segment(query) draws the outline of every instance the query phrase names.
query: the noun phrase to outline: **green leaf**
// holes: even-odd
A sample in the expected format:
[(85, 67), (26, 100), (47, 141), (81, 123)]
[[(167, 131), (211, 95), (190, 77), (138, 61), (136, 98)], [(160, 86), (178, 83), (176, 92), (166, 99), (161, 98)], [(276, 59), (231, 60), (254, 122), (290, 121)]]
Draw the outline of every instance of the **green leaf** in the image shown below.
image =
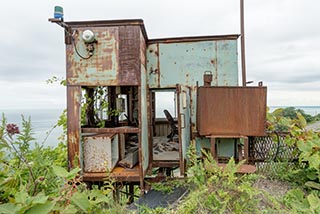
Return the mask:
[(312, 151), (312, 143), (309, 142), (299, 141), (298, 140), (297, 145), (300, 151), (301, 150), (302, 152), (311, 153)]
[(8, 203), (4, 204), (1, 204), (0, 207), (0, 213), (10, 214), (14, 214), (18, 211), (20, 210), (21, 206), (19, 205)]
[(77, 213), (78, 209), (72, 204), (69, 204), (63, 211), (62, 213), (67, 213), (65, 214), (70, 213)]
[(76, 192), (76, 194), (75, 192), (71, 198), (71, 201), (77, 206), (81, 209), (86, 212), (90, 207), (90, 203), (88, 199), (87, 195), (86, 195), (83, 193)]
[(78, 173), (81, 169), (79, 168), (75, 168), (71, 170), (66, 177), (68, 180), (75, 178)]
[(36, 204), (26, 211), (26, 214), (34, 214), (39, 213), (44, 214), (48, 213), (53, 209), (54, 205), (54, 203), (50, 201), (45, 202), (47, 203), (41, 204)]
[(312, 155), (308, 158), (307, 159), (310, 165), (310, 168), (319, 169), (320, 163), (320, 157), (318, 153), (316, 153)]
[(315, 196), (312, 192), (312, 194), (309, 194), (307, 197), (307, 199), (309, 203), (312, 210), (316, 210), (320, 208), (320, 201), (319, 197)]
[(27, 203), (27, 199), (29, 198), (27, 192), (26, 193), (25, 189), (21, 189), (20, 192), (16, 193), (15, 197), (15, 201), (16, 203), (25, 204)]
[(318, 175), (316, 171), (314, 170), (309, 170), (311, 171), (308, 171), (307, 170), (306, 175), (309, 180), (316, 180), (318, 177)]
[(59, 177), (61, 177), (65, 178), (69, 175), (68, 171), (64, 168), (59, 166), (54, 166), (56, 165), (52, 166), (53, 170), (53, 171), (55, 174), (56, 175)]
[(307, 123), (305, 119), (299, 111), (297, 114), (297, 116), (298, 120), (300, 125), (301, 125), (301, 129), (302, 128), (306, 127)]
[(47, 202), (48, 198), (48, 196), (45, 196), (44, 193), (40, 193), (34, 197), (32, 201), (33, 204), (43, 204)]
[(302, 191), (299, 189), (295, 189), (288, 191), (288, 195), (289, 195), (294, 199), (298, 201), (303, 199), (304, 197), (304, 195), (303, 191)]
[(319, 190), (320, 190), (320, 183), (318, 183), (313, 181), (309, 181), (305, 183), (305, 185), (311, 188), (313, 188)]

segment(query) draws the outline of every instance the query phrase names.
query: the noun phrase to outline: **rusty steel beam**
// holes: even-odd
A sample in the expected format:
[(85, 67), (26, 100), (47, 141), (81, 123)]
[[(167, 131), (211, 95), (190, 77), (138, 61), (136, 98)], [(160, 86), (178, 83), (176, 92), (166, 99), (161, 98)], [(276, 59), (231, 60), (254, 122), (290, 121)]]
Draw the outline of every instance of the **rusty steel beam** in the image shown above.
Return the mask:
[(124, 127), (108, 128), (82, 128), (82, 133), (102, 133), (100, 134), (107, 133), (139, 133), (140, 131), (140, 129), (135, 127), (131, 127), (123, 126)]
[(81, 92), (81, 87), (77, 86), (67, 86), (67, 136), (68, 158), (68, 165), (69, 169), (79, 166), (80, 160), (79, 161), (80, 155), (79, 155), (80, 133), (80, 114)]

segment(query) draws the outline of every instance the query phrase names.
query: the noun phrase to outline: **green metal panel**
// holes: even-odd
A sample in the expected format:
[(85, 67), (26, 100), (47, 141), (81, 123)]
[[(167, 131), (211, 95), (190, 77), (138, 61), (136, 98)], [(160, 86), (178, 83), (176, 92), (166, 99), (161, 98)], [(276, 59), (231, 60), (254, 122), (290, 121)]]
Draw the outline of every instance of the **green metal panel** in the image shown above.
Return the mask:
[(160, 88), (159, 75), (160, 75), (159, 64), (159, 59), (158, 55), (159, 53), (158, 48), (158, 44), (156, 43), (154, 44), (152, 44), (147, 47), (146, 55), (147, 57), (147, 67), (148, 79), (148, 83), (149, 87), (154, 88)]
[[(220, 139), (218, 140), (217, 141), (217, 152), (219, 157), (231, 157), (238, 153), (237, 152), (237, 150), (235, 150), (235, 139)], [(196, 137), (195, 141), (196, 143), (196, 150), (198, 155), (201, 156), (201, 149), (204, 149), (210, 152), (210, 147), (211, 147), (209, 138), (201, 137)]]
[(180, 142), (180, 156), (181, 154), (180, 161), (180, 166), (181, 174), (184, 174), (185, 165), (185, 161), (187, 158), (187, 151), (189, 147), (191, 138), (190, 140), (191, 135), (190, 130), (190, 92), (189, 88), (185, 86), (179, 85), (178, 96), (178, 113), (179, 119), (178, 119)]
[(176, 84), (179, 84), (190, 87), (190, 100), (191, 106), (190, 111), (192, 131), (196, 131), (196, 101), (197, 97), (196, 84), (203, 85), (203, 76), (204, 72), (209, 71), (213, 74), (213, 79), (212, 86), (238, 86), (238, 66), (237, 43), (237, 39), (229, 39), (227, 40), (189, 41), (182, 42), (180, 41), (167, 43), (165, 42), (152, 43), (147, 48), (147, 71), (149, 88), (174, 88)]
[(236, 139), (219, 139), (217, 145), (217, 152), (219, 157), (231, 157), (235, 155), (236, 153), (235, 147), (235, 143)]
[(145, 66), (141, 65), (141, 110), (140, 108), (141, 116), (141, 144), (142, 160), (142, 164), (143, 172), (145, 172), (149, 165), (149, 148), (148, 135), (149, 131), (148, 126), (148, 118), (147, 99), (147, 79)]
[(203, 77), (203, 73), (206, 71), (216, 72), (216, 58), (215, 43), (217, 42), (211, 41), (206, 42), (200, 42), (178, 43), (159, 44), (159, 52), (160, 87), (162, 88), (175, 87), (176, 84), (179, 84), (191, 86), (196, 85), (196, 82), (202, 82)]
[(238, 86), (238, 62), (237, 45), (237, 41), (235, 40), (220, 40), (217, 44), (217, 65), (218, 69), (217, 76), (217, 86)]
[(198, 80), (200, 86), (203, 84), (203, 76), (204, 72), (209, 71), (213, 74), (213, 86), (238, 86), (238, 67), (237, 44), (237, 40), (217, 40), (215, 41), (202, 41), (188, 42), (166, 43), (154, 43), (149, 45), (147, 49), (147, 60), (148, 82), (150, 88), (174, 88), (176, 84), (191, 86), (195, 86)]

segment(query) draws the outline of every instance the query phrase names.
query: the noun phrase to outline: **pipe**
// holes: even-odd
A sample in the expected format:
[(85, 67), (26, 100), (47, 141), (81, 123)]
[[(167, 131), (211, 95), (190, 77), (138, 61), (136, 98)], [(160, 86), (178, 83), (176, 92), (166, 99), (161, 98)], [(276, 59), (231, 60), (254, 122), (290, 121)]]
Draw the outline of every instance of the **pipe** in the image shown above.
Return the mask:
[(241, 56), (242, 74), (242, 83), (243, 87), (246, 87), (246, 69), (245, 52), (245, 44), (244, 21), (244, 0), (240, 0), (240, 17), (241, 35)]

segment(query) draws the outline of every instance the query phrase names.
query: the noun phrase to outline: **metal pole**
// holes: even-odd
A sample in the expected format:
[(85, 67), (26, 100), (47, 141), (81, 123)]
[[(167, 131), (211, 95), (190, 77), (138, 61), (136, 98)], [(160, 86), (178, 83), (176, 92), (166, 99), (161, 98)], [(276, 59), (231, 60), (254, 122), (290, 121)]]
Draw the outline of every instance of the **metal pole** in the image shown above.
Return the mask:
[(240, 16), (241, 34), (241, 55), (242, 73), (242, 84), (245, 88), (246, 86), (246, 69), (245, 52), (245, 45), (244, 28), (244, 0), (240, 0)]

